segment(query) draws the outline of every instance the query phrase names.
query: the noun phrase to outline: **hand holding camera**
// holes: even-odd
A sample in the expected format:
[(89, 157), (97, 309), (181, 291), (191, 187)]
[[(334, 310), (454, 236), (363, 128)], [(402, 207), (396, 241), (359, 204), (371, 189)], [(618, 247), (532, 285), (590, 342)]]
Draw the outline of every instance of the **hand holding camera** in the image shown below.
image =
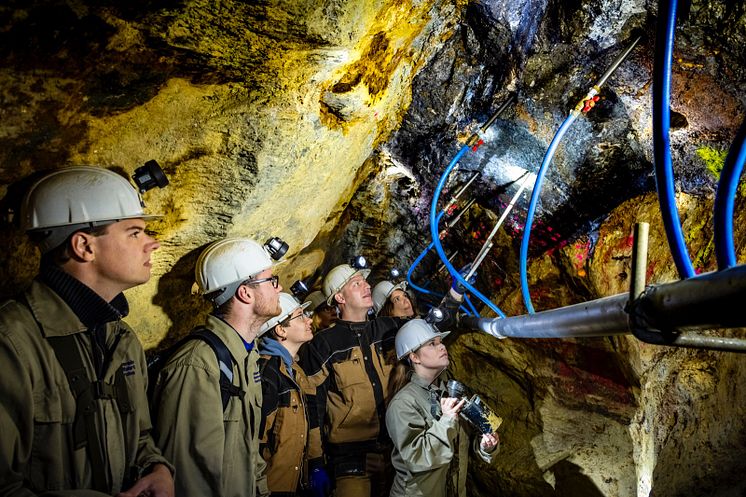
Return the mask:
[[(502, 422), (502, 418), (497, 415), (489, 406), (485, 404), (479, 396), (475, 394), (468, 398), (468, 389), (464, 384), (454, 379), (450, 379), (446, 385), (448, 398), (460, 399), (460, 405), (457, 413), (477, 430), (484, 435), (491, 435), (496, 434), (497, 430)], [(488, 438), (487, 444), (493, 448), (498, 443)], [(485, 443), (484, 436), (482, 442)]]
[(481, 449), (488, 453), (493, 452), (500, 443), (499, 436), (496, 432), (489, 434), (483, 434), (481, 439), (480, 444)]
[(466, 400), (462, 398), (461, 399), (452, 397), (442, 397), (440, 400), (442, 416), (454, 418), (458, 415)]

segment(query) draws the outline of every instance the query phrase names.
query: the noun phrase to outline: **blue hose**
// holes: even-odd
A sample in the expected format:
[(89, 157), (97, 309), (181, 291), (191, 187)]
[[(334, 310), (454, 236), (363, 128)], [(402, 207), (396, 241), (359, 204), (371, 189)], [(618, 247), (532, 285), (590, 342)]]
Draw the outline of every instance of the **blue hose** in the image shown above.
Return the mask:
[(542, 183), (554, 155), (563, 137), (569, 128), (578, 117), (578, 113), (573, 112), (565, 119), (551, 141), (538, 172), (533, 188), (528, 210), (521, 244), (519, 261), (520, 265), (520, 270), (521, 290), (525, 306), (529, 314), (533, 314), (535, 312), (532, 304), (528, 286), (527, 273), (527, 267), (528, 251), (531, 228), (536, 208), (541, 190)]
[(471, 310), (471, 315), (475, 316), (476, 317), (481, 317), (479, 313), (471, 301), (468, 295), (465, 294), (464, 297), (465, 302), (467, 305)]
[(736, 265), (736, 259), (733, 230), (734, 205), (739, 181), (746, 159), (746, 118), (740, 128), (726, 158), (719, 182), (714, 207), (714, 239), (716, 256), (719, 271)]
[(479, 299), (499, 316), (505, 318), (505, 314), (495, 305), (472, 285), (462, 277), (449, 261), (440, 242), (438, 224), (439, 220), (437, 206), (440, 195), (451, 172), (458, 162), (470, 149), (469, 145), (465, 145), (459, 151), (446, 168), (439, 181), (433, 196), (429, 215), (432, 243), (443, 263), (453, 278), (460, 282), (462, 286)]
[(665, 24), (659, 23), (657, 31), (653, 83), (653, 147), (657, 190), (662, 218), (672, 256), (681, 279), (692, 278), (695, 274), (686, 246), (675, 200), (675, 193), (673, 175), (673, 168), (670, 149), (670, 97), (671, 65), (673, 50), (677, 5), (677, 0), (660, 0), (658, 7), (659, 20), (665, 19)]
[[(412, 279), (412, 275), (415, 269), (421, 262), (427, 254), (433, 247), (432, 241), (421, 253), (415, 260), (409, 268), (407, 272), (406, 278), (408, 283), (410, 287), (419, 292), (428, 295), (435, 295), (435, 293), (423, 287), (421, 287), (414, 283)], [(442, 211), (438, 214), (436, 222), (439, 223), (442, 218), (445, 214), (445, 211)]]
[[(438, 298), (443, 298), (442, 294), (429, 290), (414, 283), (412, 279), (412, 275), (415, 268), (419, 265), (422, 260), (433, 247), (432, 241), (421, 253), (415, 260), (408, 270), (406, 277), (409, 286), (416, 291), (428, 295)], [(473, 315), (479, 317), (479, 314), (474, 307), (466, 295), (465, 298), (466, 302), (472, 311), (462, 306), (459, 308), (468, 315)], [(445, 213), (446, 212), (442, 211), (439, 215), (438, 220), (442, 218)]]

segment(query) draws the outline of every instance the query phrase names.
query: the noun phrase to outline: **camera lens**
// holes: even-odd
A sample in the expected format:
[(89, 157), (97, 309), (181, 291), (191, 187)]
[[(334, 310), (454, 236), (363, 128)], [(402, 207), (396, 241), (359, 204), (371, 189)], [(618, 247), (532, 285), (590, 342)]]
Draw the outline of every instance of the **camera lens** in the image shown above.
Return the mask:
[(466, 388), (464, 384), (454, 379), (450, 379), (447, 383), (446, 387), (448, 392), (448, 396), (454, 398), (460, 398), (466, 395)]

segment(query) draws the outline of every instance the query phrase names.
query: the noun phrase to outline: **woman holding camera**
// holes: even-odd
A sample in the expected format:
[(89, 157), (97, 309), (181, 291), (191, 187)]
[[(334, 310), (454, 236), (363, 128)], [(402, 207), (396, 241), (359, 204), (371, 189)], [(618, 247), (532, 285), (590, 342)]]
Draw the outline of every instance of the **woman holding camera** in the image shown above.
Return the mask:
[[(449, 332), (441, 333), (423, 319), (413, 319), (402, 326), (396, 335), (395, 346), (399, 363), (392, 376), (389, 388), (393, 396), (386, 413), (386, 424), (393, 443), (392, 461), (396, 471), (391, 497), (406, 496), (453, 497), (466, 495), (466, 473), (468, 461), (469, 436), (457, 417), (466, 400), (445, 396), (447, 376), (444, 372), (449, 364), (448, 352), (442, 340)], [(482, 435), (479, 441), (475, 440), (474, 451), (486, 462), (491, 462), (498, 449), (499, 439), (496, 433)]]

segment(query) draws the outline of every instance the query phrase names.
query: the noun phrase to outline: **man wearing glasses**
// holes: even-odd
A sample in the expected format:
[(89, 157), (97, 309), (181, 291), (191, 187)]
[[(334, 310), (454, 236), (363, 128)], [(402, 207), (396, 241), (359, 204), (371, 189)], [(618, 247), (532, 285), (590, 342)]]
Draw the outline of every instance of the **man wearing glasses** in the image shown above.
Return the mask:
[(172, 353), (158, 375), (153, 396), (156, 442), (177, 469), (175, 477), (176, 495), (187, 497), (217, 496), (226, 497), (268, 495), (264, 461), (259, 453), (259, 433), (262, 400), (260, 375), (257, 365), (259, 355), (254, 341), (263, 324), (280, 313), (279, 293), (283, 289), (272, 272), (273, 262), (266, 248), (252, 240), (240, 238), (229, 238), (211, 244), (201, 253), (196, 266), (196, 279), (201, 294), (213, 304), (214, 310), (207, 318), (204, 327), (195, 331), (201, 333), (212, 332), (230, 353), (230, 366), (215, 358), (217, 353), (207, 341), (194, 339), (186, 341)]

